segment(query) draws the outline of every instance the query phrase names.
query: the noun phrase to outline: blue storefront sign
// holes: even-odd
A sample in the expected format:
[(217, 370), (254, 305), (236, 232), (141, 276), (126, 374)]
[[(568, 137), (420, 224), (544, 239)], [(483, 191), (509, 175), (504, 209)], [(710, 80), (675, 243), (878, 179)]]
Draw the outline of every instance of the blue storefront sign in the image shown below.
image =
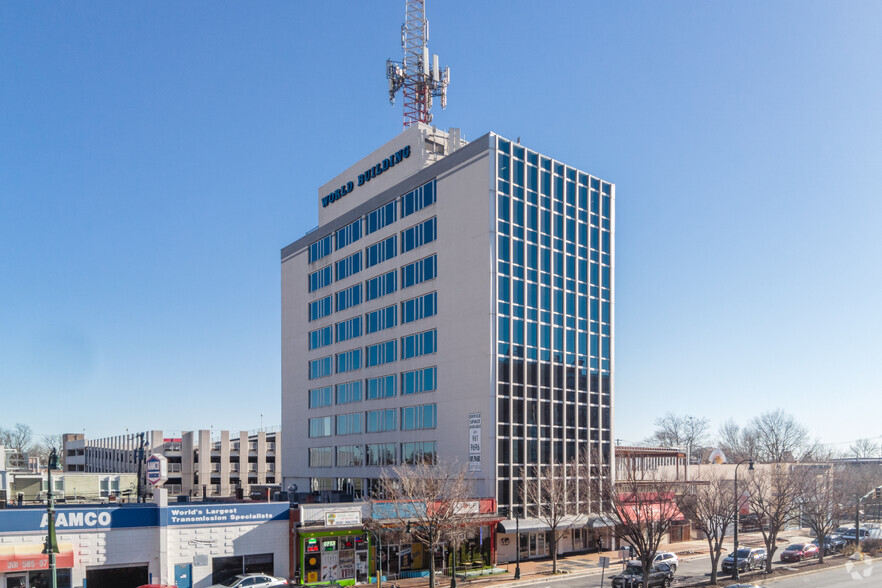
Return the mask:
[[(152, 504), (141, 504), (99, 507), (57, 507), (55, 523), (59, 532), (166, 526), (193, 525), (253, 524), (270, 521), (288, 520), (290, 507), (288, 503), (228, 504), (191, 504), (163, 507)], [(26, 507), (0, 510), (0, 534), (39, 532), (45, 534), (48, 524), (48, 516), (45, 508)]]

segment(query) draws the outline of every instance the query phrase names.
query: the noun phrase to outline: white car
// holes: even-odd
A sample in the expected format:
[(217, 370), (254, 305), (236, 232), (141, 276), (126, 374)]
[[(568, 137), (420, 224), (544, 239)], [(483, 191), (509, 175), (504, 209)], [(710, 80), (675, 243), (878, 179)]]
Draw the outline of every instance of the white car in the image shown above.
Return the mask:
[(664, 563), (670, 566), (671, 570), (675, 572), (678, 567), (679, 563), (679, 559), (677, 555), (673, 553), (669, 552), (657, 552), (653, 560), (653, 564), (660, 563)]
[(274, 577), (263, 574), (255, 573), (237, 575), (222, 582), (211, 586), (208, 588), (243, 588), (250, 587), (259, 588), (289, 586), (288, 581), (282, 578)]

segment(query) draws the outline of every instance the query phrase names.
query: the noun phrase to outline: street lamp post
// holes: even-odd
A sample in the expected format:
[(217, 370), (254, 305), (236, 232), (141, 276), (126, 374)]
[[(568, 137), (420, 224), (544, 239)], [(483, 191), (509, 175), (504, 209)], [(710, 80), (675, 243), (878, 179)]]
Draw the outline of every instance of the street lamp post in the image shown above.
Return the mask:
[(381, 545), (381, 541), (377, 533), (369, 529), (365, 529), (371, 536), (375, 538), (377, 543), (376, 552), (377, 581), (378, 588), (382, 588), (382, 568)]
[(516, 566), (514, 574), (514, 579), (518, 581), (521, 577), (520, 565), (520, 546), (519, 523), (519, 516), (515, 512), (516, 530)]
[(733, 577), (734, 581), (739, 579), (738, 552), (739, 545), (738, 540), (738, 531), (740, 507), (740, 497), (738, 493), (737, 474), (739, 466), (746, 462), (749, 462), (748, 470), (750, 471), (754, 470), (754, 463), (751, 457), (740, 461), (736, 465), (734, 479), (735, 509), (734, 528)]

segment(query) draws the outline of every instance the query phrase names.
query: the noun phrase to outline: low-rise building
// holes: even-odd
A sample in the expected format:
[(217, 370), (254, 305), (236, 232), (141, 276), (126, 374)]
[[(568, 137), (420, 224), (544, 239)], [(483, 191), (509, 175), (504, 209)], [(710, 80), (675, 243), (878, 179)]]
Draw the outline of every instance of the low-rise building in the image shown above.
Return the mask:
[(141, 473), (143, 488), (144, 460), (152, 454), (163, 455), (168, 461), (168, 479), (164, 486), (171, 495), (222, 497), (241, 495), (248, 496), (252, 485), (278, 484), (282, 478), (278, 469), (281, 463), (281, 432), (277, 430), (242, 431), (235, 435), (228, 431), (197, 430), (174, 433), (156, 430), (143, 433), (128, 434), (91, 440), (80, 434), (64, 435), (63, 468), (65, 472), (115, 473)]

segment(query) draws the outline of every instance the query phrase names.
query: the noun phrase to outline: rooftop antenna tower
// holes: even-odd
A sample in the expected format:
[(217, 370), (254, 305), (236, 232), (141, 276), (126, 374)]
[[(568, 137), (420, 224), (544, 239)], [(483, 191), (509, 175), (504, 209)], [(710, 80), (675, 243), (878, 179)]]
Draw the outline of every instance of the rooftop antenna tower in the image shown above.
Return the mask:
[(440, 97), (442, 109), (446, 108), (447, 88), (450, 78), (450, 70), (448, 66), (441, 72), (437, 55), (433, 55), (430, 63), (427, 44), (429, 36), (428, 29), (428, 22), (425, 17), (425, 0), (405, 0), (406, 8), (405, 22), (401, 29), (401, 35), (404, 58), (400, 63), (387, 58), (386, 67), (386, 76), (389, 82), (390, 103), (394, 104), (396, 92), (401, 88), (404, 99), (404, 129), (418, 122), (428, 123), (432, 121), (431, 109), (434, 97)]

